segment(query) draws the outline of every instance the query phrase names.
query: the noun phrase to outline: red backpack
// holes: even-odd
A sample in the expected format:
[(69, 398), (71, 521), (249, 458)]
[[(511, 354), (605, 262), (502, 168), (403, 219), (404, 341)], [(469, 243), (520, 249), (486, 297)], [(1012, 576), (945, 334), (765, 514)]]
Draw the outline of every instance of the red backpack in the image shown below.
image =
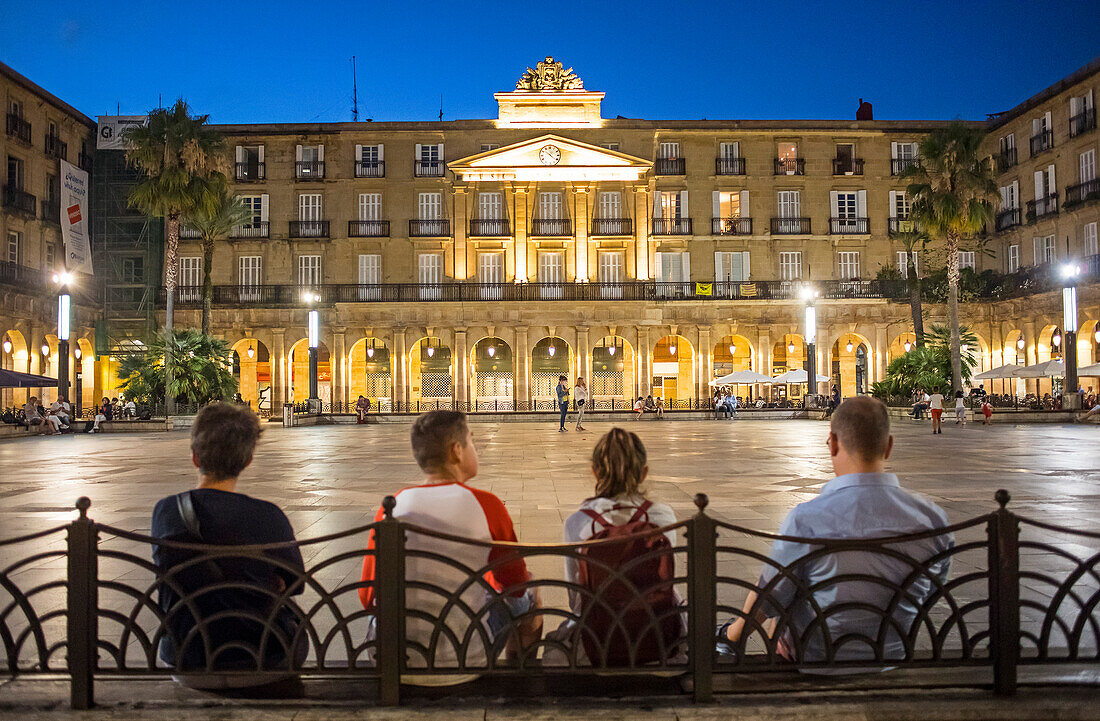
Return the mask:
[[(676, 654), (684, 629), (673, 587), (675, 566), (671, 545), (665, 533), (649, 533), (659, 528), (647, 518), (651, 502), (646, 500), (626, 523), (616, 527), (600, 514), (590, 509), (581, 509), (594, 520), (591, 541), (606, 541), (602, 544), (581, 547), (580, 554), (592, 561), (581, 560), (579, 564), (579, 582), (589, 593), (582, 594), (580, 635), (586, 653), (593, 666), (624, 667), (664, 661)], [(617, 505), (610, 510), (630, 508)]]

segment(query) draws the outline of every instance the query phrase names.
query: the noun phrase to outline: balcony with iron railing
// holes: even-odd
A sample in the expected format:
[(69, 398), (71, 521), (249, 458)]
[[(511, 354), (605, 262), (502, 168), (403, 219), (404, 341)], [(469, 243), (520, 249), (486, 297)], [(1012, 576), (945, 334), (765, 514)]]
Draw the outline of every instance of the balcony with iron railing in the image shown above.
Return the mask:
[(717, 235), (752, 235), (752, 219), (749, 217), (729, 217), (725, 218), (717, 217), (712, 219), (712, 234)]
[(919, 165), (919, 159), (914, 157), (915, 158), (891, 158), (891, 176), (899, 176), (911, 168)]
[(654, 171), (656, 175), (685, 175), (686, 171), (686, 164), (684, 158), (657, 158), (654, 167)]
[(915, 222), (907, 218), (903, 218), (891, 217), (888, 222), (888, 233), (891, 237), (903, 233), (912, 232), (916, 230)]
[(265, 162), (239, 162), (235, 164), (235, 178), (236, 182), (257, 182), (266, 180), (266, 166)]
[(325, 176), (325, 161), (312, 160), (308, 161), (295, 161), (295, 179), (301, 181), (308, 181), (323, 180)]
[(1093, 179), (1073, 185), (1067, 186), (1065, 190), (1065, 195), (1064, 206), (1070, 206), (1089, 201), (1100, 199), (1100, 179)]
[(716, 175), (725, 176), (737, 176), (746, 174), (746, 165), (744, 157), (717, 157), (715, 163), (715, 171)]
[(441, 160), (415, 160), (414, 167), (414, 177), (443, 177), (445, 173), (445, 162)]
[(14, 113), (9, 112), (6, 117), (6, 131), (8, 135), (13, 137), (28, 145), (32, 144), (32, 127), (30, 123), (21, 116)]
[(254, 221), (248, 224), (234, 227), (230, 232), (229, 239), (265, 239), (269, 237), (270, 233), (270, 225), (269, 221)]
[(179, 229), (179, 239), (184, 239), (184, 240), (201, 238), (201, 234), (198, 229), (184, 225), (181, 225)]
[(999, 232), (1021, 225), (1021, 212), (1019, 208), (1010, 208), (998, 212), (995, 217), (995, 230)]
[(790, 158), (786, 159), (774, 158), (774, 175), (805, 175), (805, 158)]
[(998, 172), (1003, 173), (1017, 165), (1018, 161), (1017, 149), (1014, 146), (1001, 151), (995, 156)]
[(32, 194), (27, 192), (20, 188), (8, 185), (3, 187), (2, 203), (4, 207), (29, 216), (33, 218), (37, 212), (37, 198)]
[(409, 237), (446, 237), (450, 236), (450, 224), (448, 219), (413, 219), (409, 221)]
[(348, 237), (388, 237), (390, 234), (390, 224), (388, 220), (353, 220), (348, 222)]
[(380, 178), (385, 177), (385, 161), (377, 160), (379, 161), (356, 161), (355, 166), (355, 177), (360, 178)]
[(1027, 219), (1029, 223), (1035, 223), (1038, 219), (1052, 215), (1057, 214), (1059, 210), (1057, 193), (1051, 193), (1048, 196), (1027, 202)]
[(1069, 129), (1070, 137), (1075, 137), (1096, 128), (1096, 115), (1095, 108), (1087, 108), (1076, 115), (1072, 116), (1069, 121)]
[(811, 231), (811, 219), (807, 217), (773, 217), (771, 220), (771, 233), (778, 235), (786, 235), (809, 234)]
[(837, 235), (858, 235), (869, 234), (869, 219), (864, 217), (845, 217), (841, 218), (833, 217), (830, 220), (830, 234)]
[(861, 158), (834, 158), (832, 162), (834, 176), (851, 176), (856, 175), (861, 177), (864, 173), (864, 160)]
[(670, 236), (692, 235), (692, 220), (689, 216), (679, 218), (652, 218), (652, 235)]
[(330, 235), (330, 221), (326, 220), (298, 220), (289, 222), (289, 237), (294, 238), (328, 238)]
[(40, 201), (40, 218), (45, 221), (60, 225), (60, 203), (59, 199), (53, 198), (45, 198)]
[(495, 219), (487, 218), (485, 219), (470, 219), (468, 229), (469, 235), (475, 237), (487, 237), (510, 236), (511, 232), (510, 222), (506, 219)]
[(536, 218), (531, 220), (531, 234), (537, 236), (552, 236), (557, 237), (573, 235), (571, 219), (565, 218)]
[(67, 144), (61, 140), (60, 136), (47, 134), (45, 137), (44, 150), (47, 155), (64, 160), (67, 160)]
[(1048, 150), (1053, 147), (1053, 130), (1046, 130), (1038, 133), (1030, 138), (1030, 147), (1031, 155), (1034, 156), (1040, 153)]
[(591, 235), (616, 236), (630, 236), (633, 231), (633, 226), (632, 219), (628, 218), (593, 218), (591, 226)]

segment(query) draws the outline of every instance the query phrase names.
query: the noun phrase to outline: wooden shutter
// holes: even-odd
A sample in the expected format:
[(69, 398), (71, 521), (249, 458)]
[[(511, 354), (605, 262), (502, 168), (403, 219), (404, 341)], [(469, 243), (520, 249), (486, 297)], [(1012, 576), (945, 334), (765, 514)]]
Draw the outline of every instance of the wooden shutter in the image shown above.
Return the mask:
[(654, 204), (653, 217), (658, 219), (663, 217), (662, 202), (662, 191), (654, 191)]
[(720, 205), (720, 192), (716, 190), (712, 192), (712, 218), (721, 218)]
[(654, 272), (653, 277), (655, 281), (660, 282), (662, 279), (663, 253), (658, 252), (654, 254)]
[(379, 143), (377, 146), (377, 161), (384, 161), (384, 144)]
[(741, 251), (742, 263), (742, 279), (747, 281), (751, 278), (750, 265), (750, 251)]
[(443, 163), (444, 157), (444, 144), (442, 143), (437, 144), (438, 152), (438, 160)]
[(831, 214), (830, 218), (839, 218), (839, 195), (838, 191), (830, 191)]
[(867, 218), (867, 190), (857, 190), (857, 217), (862, 218)]
[(1034, 191), (1036, 200), (1042, 199), (1045, 195), (1045, 183), (1043, 171), (1035, 171), (1034, 176)]
[(301, 162), (303, 155), (303, 146), (299, 144), (296, 147), (296, 154), (295, 156), (296, 162)]
[(261, 221), (265, 222), (269, 221), (269, 195), (265, 193), (261, 195)]
[(691, 280), (690, 265), (690, 252), (683, 252), (681, 255), (681, 276), (680, 281), (687, 282)]
[(723, 265), (723, 259), (724, 253), (716, 251), (714, 254), (714, 266), (715, 280), (718, 282), (725, 281), (725, 277)]
[(897, 215), (896, 210), (896, 202), (897, 191), (889, 191), (889, 212), (888, 217), (892, 219), (896, 219)]
[(891, 142), (891, 159), (898, 159), (898, 142)]
[(1057, 190), (1055, 171), (1055, 164), (1049, 164), (1047, 171), (1047, 196), (1053, 195)]
[(683, 189), (680, 193), (680, 209), (679, 218), (690, 218), (690, 214), (688, 208), (688, 191)]
[(235, 163), (244, 163), (244, 149), (242, 145), (237, 145), (235, 149)]
[(740, 218), (747, 218), (751, 217), (749, 209), (749, 190), (742, 190), (740, 193)]
[(258, 163), (265, 163), (265, 146), (261, 144), (258, 146), (257, 153)]
[(1042, 239), (1036, 236), (1033, 240), (1033, 259), (1034, 265), (1041, 265), (1041, 245)]
[(414, 160), (419, 162), (422, 158), (422, 144), (419, 143), (415, 144), (415, 149)]
[(360, 144), (355, 144), (355, 160), (357, 163), (362, 162), (362, 154), (363, 146)]
[(317, 147), (317, 158), (318, 162), (324, 162), (324, 152), (325, 148), (324, 144), (319, 144)]

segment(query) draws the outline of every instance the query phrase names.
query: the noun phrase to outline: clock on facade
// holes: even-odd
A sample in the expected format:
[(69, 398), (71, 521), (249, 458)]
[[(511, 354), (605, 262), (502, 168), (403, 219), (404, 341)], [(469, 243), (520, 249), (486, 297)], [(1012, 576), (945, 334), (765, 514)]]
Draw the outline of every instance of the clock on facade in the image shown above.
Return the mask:
[(561, 156), (561, 152), (559, 148), (553, 145), (546, 145), (540, 149), (538, 158), (543, 165), (556, 165), (560, 160)]

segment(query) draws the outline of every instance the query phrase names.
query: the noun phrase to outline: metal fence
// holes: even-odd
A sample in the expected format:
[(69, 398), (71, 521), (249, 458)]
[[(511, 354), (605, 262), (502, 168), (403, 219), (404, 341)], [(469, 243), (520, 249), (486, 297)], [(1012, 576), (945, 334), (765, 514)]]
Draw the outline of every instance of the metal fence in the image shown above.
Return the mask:
[[(514, 400), (510, 398), (476, 398), (469, 402), (443, 398), (428, 398), (409, 401), (396, 401), (388, 398), (373, 400), (366, 414), (373, 415), (388, 413), (408, 413), (415, 414), (436, 410), (452, 410), (470, 413), (535, 412), (558, 413), (558, 406), (555, 398), (538, 398), (530, 401)], [(634, 400), (622, 397), (594, 397), (587, 402), (586, 413), (633, 411)], [(662, 399), (662, 410), (674, 412), (683, 411), (715, 411), (713, 397), (698, 399)], [(758, 408), (754, 405), (739, 405), (736, 411), (750, 413), (757, 410), (796, 409), (804, 408), (803, 400), (780, 399), (768, 401)], [(356, 402), (322, 401), (319, 407), (320, 414), (356, 414)], [(312, 411), (308, 401), (293, 403), (293, 413), (297, 415), (316, 413), (316, 406)], [(575, 400), (570, 399), (570, 413), (578, 410)], [(656, 409), (647, 407), (644, 412), (651, 413)]]
[[(953, 680), (954, 685), (987, 685), (1003, 695), (1015, 692), (1019, 666), (1098, 664), (1100, 535), (1023, 518), (1007, 510), (1008, 492), (997, 491), (998, 510), (946, 528), (891, 538), (823, 540), (779, 536), (716, 520), (706, 512), (707, 496), (696, 495), (697, 514), (652, 534), (674, 533), (677, 540), (612, 569), (591, 552), (595, 546), (626, 542), (620, 539), (571, 544), (490, 543), (452, 536), (392, 518), (395, 499), (386, 497), (381, 521), (292, 544), (216, 546), (157, 539), (92, 521), (87, 497), (77, 501), (78, 517), (69, 524), (0, 542), (0, 637), (6, 674), (69, 677), (73, 709), (92, 706), (96, 679), (220, 675), (345, 679), (371, 688), (383, 705), (400, 702), (402, 678), (473, 675), (485, 682), (559, 683), (560, 693), (578, 692), (584, 681), (625, 681), (638, 694), (657, 692), (654, 674), (678, 677), (700, 702), (746, 681), (754, 692), (779, 679), (779, 688), (806, 687), (795, 670), (907, 670), (915, 673), (881, 673), (877, 686), (922, 686), (922, 669), (970, 669)], [(626, 627), (624, 607), (609, 607), (603, 585), (593, 588), (561, 579), (562, 562), (598, 564), (611, 584), (629, 585), (628, 605), (647, 609), (650, 589), (630, 582), (631, 564), (651, 563), (656, 555), (672, 555), (676, 572), (660, 582), (673, 587), (681, 603), (660, 615), (648, 610)], [(867, 555), (866, 569), (809, 586), (801, 569), (818, 558), (847, 552)], [(567, 619), (573, 628), (509, 654), (511, 633), (537, 615), (550, 627)], [(205, 572), (244, 561), (264, 565), (286, 582), (275, 584)], [(527, 582), (494, 590), (487, 575), (522, 557), (530, 573)], [(877, 589), (874, 603), (828, 602), (830, 587), (852, 582)], [(748, 630), (725, 654), (715, 650), (716, 622), (745, 617)], [(684, 634), (659, 643), (656, 657), (640, 662), (641, 641), (662, 636), (670, 613), (682, 619)], [(530, 589), (538, 589), (544, 602), (519, 616), (506, 611), (501, 597)], [(806, 544), (805, 554), (785, 567), (770, 562), (767, 548), (776, 541)], [(748, 592), (758, 593), (757, 609), (774, 608), (774, 631), (741, 610)], [(834, 616), (861, 613), (866, 632), (832, 636)], [(195, 643), (202, 659), (181, 667), (182, 650), (163, 661), (157, 650), (167, 638), (176, 650)], [(946, 533), (955, 540), (923, 558), (904, 550)], [(251, 598), (246, 608), (204, 603), (215, 592)], [(174, 565), (160, 569), (148, 559), (154, 546), (176, 553)], [(630, 654), (612, 660), (608, 639), (621, 631)], [(358, 581), (365, 556), (374, 561), (374, 580)], [(592, 621), (597, 608), (611, 619), (599, 636)], [(780, 581), (794, 586), (789, 603), (776, 600)], [(218, 656), (231, 652), (246, 659), (226, 668)], [(292, 545), (300, 550), (304, 566), (284, 560)], [(774, 565), (776, 577), (763, 583), (759, 568)], [(873, 570), (890, 564), (902, 570), (889, 577)], [(178, 600), (166, 606), (158, 596), (168, 588)], [(218, 641), (227, 623), (233, 624), (233, 639)], [(374, 597), (366, 609), (359, 600), (362, 588)], [(810, 610), (810, 623), (796, 624), (795, 615)], [(503, 618), (494, 634), (487, 620)], [(470, 557), (489, 557), (489, 562), (465, 563)], [(1081, 678), (1096, 679), (1095, 667)]]

